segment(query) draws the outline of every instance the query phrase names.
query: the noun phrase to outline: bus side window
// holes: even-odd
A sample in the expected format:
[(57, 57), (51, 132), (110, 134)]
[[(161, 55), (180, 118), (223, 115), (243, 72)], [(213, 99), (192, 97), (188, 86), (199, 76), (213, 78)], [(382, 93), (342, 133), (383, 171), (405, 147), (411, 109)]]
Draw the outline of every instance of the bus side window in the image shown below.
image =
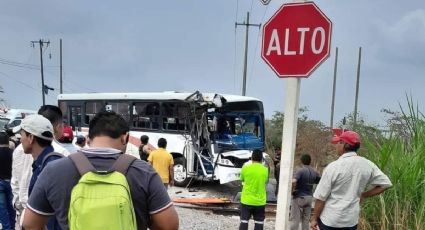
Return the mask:
[[(90, 101), (85, 103), (85, 110), (84, 121), (84, 125), (88, 125), (92, 118), (99, 112), (104, 108), (104, 103), (100, 101)], [(75, 123), (74, 125), (76, 125)]]
[(166, 102), (162, 104), (162, 123), (163, 129), (168, 130), (180, 131), (184, 131), (188, 129), (188, 125), (186, 123), (189, 116), (189, 108), (188, 104), (184, 103)]
[(132, 123), (133, 127), (137, 128), (150, 129), (159, 129), (159, 104), (155, 102), (135, 102), (137, 103), (133, 103), (132, 113), (133, 115), (132, 120), (133, 118)]

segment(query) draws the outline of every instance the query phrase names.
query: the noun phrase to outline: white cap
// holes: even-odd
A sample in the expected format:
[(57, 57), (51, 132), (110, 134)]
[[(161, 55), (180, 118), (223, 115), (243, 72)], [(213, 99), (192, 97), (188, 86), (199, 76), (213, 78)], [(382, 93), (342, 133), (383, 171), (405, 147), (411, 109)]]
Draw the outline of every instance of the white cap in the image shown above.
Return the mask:
[(29, 115), (24, 118), (19, 126), (14, 127), (13, 130), (14, 133), (17, 133), (23, 130), (36, 136), (42, 139), (49, 140), (53, 140), (54, 138), (53, 133), (54, 135), (53, 127), (50, 121), (46, 118), (38, 114), (32, 114), (34, 115)]

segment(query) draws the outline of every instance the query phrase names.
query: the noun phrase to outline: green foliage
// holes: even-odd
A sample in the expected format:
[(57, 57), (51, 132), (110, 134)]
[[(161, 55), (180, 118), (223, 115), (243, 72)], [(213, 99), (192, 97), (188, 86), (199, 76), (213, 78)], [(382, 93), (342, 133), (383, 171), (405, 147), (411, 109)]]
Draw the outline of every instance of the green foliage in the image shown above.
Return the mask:
[[(300, 155), (304, 153), (308, 153), (314, 158), (313, 164), (318, 167), (324, 166), (334, 155), (332, 146), (330, 146), (329, 141), (331, 136), (331, 132), (322, 122), (315, 120), (310, 120), (306, 113), (308, 110), (305, 106), (299, 109), (299, 115), (297, 132), (296, 155), (295, 159), (298, 160)], [(272, 119), (266, 121), (266, 141), (268, 152), (271, 153), (277, 147), (281, 147), (282, 143), (282, 133), (284, 117), (284, 113), (276, 111), (272, 117)]]
[(412, 100), (408, 98), (407, 112), (400, 106), (401, 111), (395, 119), (399, 121), (396, 129), (390, 129), (389, 133), (385, 136), (381, 136), (377, 139), (363, 138), (364, 150), (361, 154), (377, 164), (384, 173), (388, 175), (393, 184), (392, 188), (386, 191), (383, 195), (367, 200), (363, 207), (362, 214), (361, 229), (423, 229), (425, 221), (425, 121), (425, 117), (417, 108), (413, 106)]

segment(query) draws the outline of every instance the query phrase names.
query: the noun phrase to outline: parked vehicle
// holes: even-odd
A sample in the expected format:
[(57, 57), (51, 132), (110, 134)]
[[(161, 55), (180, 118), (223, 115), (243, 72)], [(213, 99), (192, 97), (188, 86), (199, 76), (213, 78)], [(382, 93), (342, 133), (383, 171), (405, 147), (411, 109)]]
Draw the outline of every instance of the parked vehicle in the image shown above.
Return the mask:
[(28, 115), (34, 114), (38, 113), (36, 111), (23, 109), (6, 109), (4, 110), (0, 110), (0, 129), (4, 130), (5, 129), (10, 129), (16, 126), (20, 125), (21, 122), (24, 117)]

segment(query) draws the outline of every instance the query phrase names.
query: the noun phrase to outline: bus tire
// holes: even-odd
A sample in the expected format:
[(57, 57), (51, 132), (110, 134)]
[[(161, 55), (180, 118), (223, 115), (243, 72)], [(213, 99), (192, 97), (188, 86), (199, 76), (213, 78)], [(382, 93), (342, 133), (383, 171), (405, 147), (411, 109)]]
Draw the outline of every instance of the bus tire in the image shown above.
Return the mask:
[(184, 157), (179, 157), (175, 159), (174, 160), (174, 164), (173, 168), (174, 172), (174, 185), (180, 187), (184, 187), (188, 185), (190, 183), (191, 179), (187, 174), (186, 161)]

